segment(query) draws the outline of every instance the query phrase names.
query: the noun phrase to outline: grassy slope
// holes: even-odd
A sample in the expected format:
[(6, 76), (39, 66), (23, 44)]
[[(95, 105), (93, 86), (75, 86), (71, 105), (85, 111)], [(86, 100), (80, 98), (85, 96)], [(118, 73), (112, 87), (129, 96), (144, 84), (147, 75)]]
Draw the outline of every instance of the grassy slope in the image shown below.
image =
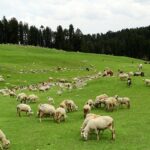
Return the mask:
[[(16, 109), (17, 101), (13, 98), (5, 97), (0, 95), (0, 104), (1, 108), (0, 113), (0, 126), (11, 141), (11, 150), (50, 150), (48, 149), (58, 150), (62, 149), (68, 150), (72, 149), (75, 150), (79, 149), (84, 150), (108, 149), (115, 150), (117, 149), (122, 150), (148, 150), (150, 146), (149, 141), (150, 136), (149, 119), (149, 104), (150, 106), (149, 94), (150, 88), (145, 86), (141, 77), (133, 77), (133, 86), (129, 89), (125, 83), (120, 81), (117, 77), (112, 78), (100, 78), (95, 80), (89, 81), (87, 86), (85, 86), (82, 90), (76, 89), (70, 92), (66, 91), (60, 96), (56, 95), (56, 87), (44, 93), (35, 92), (40, 98), (39, 103), (46, 102), (48, 96), (54, 97), (57, 107), (59, 103), (66, 98), (70, 98), (74, 100), (80, 108), (78, 112), (69, 113), (66, 123), (57, 124), (52, 121), (53, 120), (45, 119), (41, 124), (35, 116), (28, 117), (24, 116), (20, 118), (16, 115)], [(27, 47), (11, 45), (0, 45), (0, 75), (3, 75), (7, 82), (1, 83), (0, 81), (0, 88), (13, 85), (28, 85), (32, 83), (36, 83), (47, 80), (50, 75), (55, 78), (67, 78), (71, 79), (72, 77), (83, 76), (94, 73), (94, 71), (101, 71), (108, 67), (112, 68), (116, 73), (119, 68), (125, 71), (136, 71), (137, 65), (142, 61), (125, 57), (118, 57), (102, 55), (75, 53), (69, 53), (52, 49), (44, 49), (36, 47)], [(101, 136), (101, 141), (95, 141), (96, 137), (93, 135), (89, 141), (85, 142), (80, 139), (80, 129), (83, 119), (82, 108), (86, 100), (90, 98), (95, 98), (98, 94), (106, 93), (111, 96), (117, 94), (121, 96), (129, 96), (131, 99), (131, 109), (119, 109), (118, 111), (108, 112), (98, 109), (91, 111), (98, 114), (111, 115), (115, 119), (116, 137), (116, 141), (113, 143), (110, 139), (110, 135), (109, 131), (105, 131)], [(22, 74), (19, 73), (20, 69), (24, 69), (26, 71), (33, 69), (39, 70), (44, 69), (48, 71), (34, 74), (30, 72)], [(57, 72), (53, 70), (58, 66), (66, 67), (72, 69), (69, 71)], [(146, 78), (150, 78), (150, 69), (149, 65), (144, 65), (144, 71), (146, 74)], [(85, 67), (89, 66), (94, 65), (95, 69), (89, 71), (85, 71)], [(38, 104), (30, 104), (36, 114), (37, 106)], [(7, 78), (8, 73), (12, 77)], [(33, 92), (23, 91), (29, 94)]]

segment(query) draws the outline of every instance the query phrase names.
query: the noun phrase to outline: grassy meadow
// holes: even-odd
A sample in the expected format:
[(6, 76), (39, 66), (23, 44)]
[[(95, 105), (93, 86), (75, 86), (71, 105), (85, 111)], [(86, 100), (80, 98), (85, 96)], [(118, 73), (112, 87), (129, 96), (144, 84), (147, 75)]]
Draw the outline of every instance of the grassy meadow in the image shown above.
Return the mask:
[[(0, 45), (0, 73), (4, 78), (6, 82), (0, 82), (0, 89), (7, 87), (12, 87), (16, 85), (25, 86), (39, 83), (43, 81), (47, 81), (49, 77), (53, 77), (54, 81), (58, 79), (63, 78), (71, 81), (75, 77), (83, 77), (101, 72), (107, 67), (111, 68), (114, 72), (115, 77), (100, 77), (87, 82), (87, 85), (80, 89), (65, 90), (60, 97), (57, 93), (58, 87), (52, 87), (48, 92), (31, 91), (27, 90), (17, 91), (17, 94), (23, 92), (30, 94), (34, 93), (39, 96), (39, 101), (36, 103), (31, 103), (30, 105), (34, 112), (34, 115), (29, 117), (24, 114), (20, 118), (16, 113), (16, 108), (18, 101), (14, 98), (7, 96), (0, 95), (0, 127), (11, 141), (10, 150), (62, 150), (60, 149), (69, 150), (95, 150), (99, 149), (106, 150), (150, 150), (150, 126), (150, 87), (145, 86), (143, 79), (150, 78), (150, 64), (144, 64), (142, 60), (135, 59), (131, 58), (106, 55), (101, 55), (95, 54), (67, 52), (59, 50), (28, 46), (8, 45)], [(109, 115), (113, 117), (115, 121), (116, 138), (115, 142), (111, 140), (111, 133), (106, 130), (100, 137), (100, 141), (96, 141), (96, 135), (92, 134), (87, 142), (80, 138), (80, 127), (83, 121), (83, 111), (82, 109), (85, 102), (89, 99), (95, 99), (95, 97), (106, 92), (110, 97), (116, 95), (123, 96), (128, 96), (131, 100), (131, 109), (121, 108), (112, 112), (107, 112), (101, 108), (92, 110), (93, 113), (104, 115)], [(66, 121), (58, 124), (51, 119), (46, 118), (40, 123), (38, 118), (36, 116), (37, 107), (39, 103), (46, 103), (48, 95), (49, 96), (53, 97), (55, 101), (55, 106), (58, 107), (60, 102), (65, 99), (73, 99), (79, 107), (79, 111), (68, 113), (68, 117)], [(139, 63), (143, 63), (143, 70), (145, 74), (145, 77), (132, 77), (132, 87), (127, 87), (126, 82), (120, 80), (117, 76), (117, 70), (119, 69), (126, 72), (133, 71), (137, 71), (137, 67)], [(57, 67), (67, 68), (61, 71), (57, 71)], [(88, 72), (86, 69), (87, 67), (91, 69)]]

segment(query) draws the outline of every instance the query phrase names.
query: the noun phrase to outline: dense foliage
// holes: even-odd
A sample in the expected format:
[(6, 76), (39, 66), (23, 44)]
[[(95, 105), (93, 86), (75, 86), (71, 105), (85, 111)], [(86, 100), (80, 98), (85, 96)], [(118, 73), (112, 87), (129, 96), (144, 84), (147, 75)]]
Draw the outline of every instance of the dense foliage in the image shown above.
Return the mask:
[(105, 34), (88, 34), (86, 35), (82, 33), (80, 29), (74, 29), (73, 25), (69, 25), (69, 29), (63, 29), (61, 25), (58, 26), (56, 31), (52, 31), (50, 27), (44, 27), (42, 24), (39, 30), (36, 26), (29, 26), (28, 23), (18, 22), (16, 18), (12, 18), (8, 21), (4, 16), (0, 22), (0, 43), (14, 43), (19, 44), (17, 43), (28, 45), (32, 45), (53, 48), (61, 49), (69, 51), (78, 51), (92, 53), (108, 54), (115, 55), (130, 56), (128, 57), (140, 58), (148, 60), (150, 59), (150, 26), (132, 29), (126, 29), (116, 32), (109, 31)]

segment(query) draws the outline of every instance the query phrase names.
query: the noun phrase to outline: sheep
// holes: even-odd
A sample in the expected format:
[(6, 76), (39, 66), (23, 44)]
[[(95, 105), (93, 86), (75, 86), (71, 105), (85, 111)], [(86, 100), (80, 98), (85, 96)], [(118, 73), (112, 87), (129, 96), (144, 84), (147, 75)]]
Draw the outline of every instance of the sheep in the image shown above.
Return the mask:
[(86, 116), (89, 112), (90, 114), (91, 108), (92, 107), (88, 104), (86, 104), (86, 106), (85, 104), (83, 108), (84, 118), (86, 118)]
[(107, 111), (111, 110), (112, 112), (117, 105), (117, 101), (115, 97), (110, 97), (106, 99), (105, 102), (105, 106)]
[(123, 81), (126, 80), (129, 78), (129, 75), (126, 73), (123, 73), (119, 74), (120, 81), (121, 80)]
[(98, 96), (97, 95), (95, 102), (94, 101), (94, 106), (98, 108), (100, 106), (101, 108), (101, 104), (105, 104), (105, 99), (109, 97), (108, 96), (107, 94), (102, 94)]
[(90, 119), (93, 119), (100, 116), (101, 115), (92, 114), (94, 113), (90, 113), (86, 115), (86, 119), (85, 117), (83, 124), (82, 122), (81, 131), (85, 128), (85, 127)]
[(54, 104), (54, 99), (52, 97), (48, 97), (48, 103), (50, 104)]
[(149, 86), (150, 84), (150, 79), (146, 79), (144, 80), (146, 85)]
[(90, 106), (92, 107), (90, 108), (94, 108), (94, 101), (91, 99), (90, 99), (85, 103), (88, 104)]
[(141, 71), (143, 67), (143, 65), (141, 64), (138, 65), (138, 70)]
[(37, 114), (40, 119), (39, 118), (40, 122), (42, 121), (42, 117), (47, 116), (52, 116), (54, 119), (55, 115), (55, 107), (49, 104), (41, 104), (38, 106), (38, 110)]
[(56, 123), (60, 123), (60, 121), (65, 121), (65, 120), (67, 117), (65, 109), (61, 107), (58, 107), (55, 112), (55, 114), (54, 119), (58, 122)]
[(6, 138), (6, 136), (0, 128), (0, 141), (2, 142), (2, 146), (0, 143), (0, 148), (3, 150), (3, 148), (6, 149), (8, 149), (10, 145), (10, 141)]
[(119, 105), (119, 106), (124, 105), (126, 105), (129, 110), (130, 107), (130, 99), (127, 97), (120, 97), (117, 95), (115, 95), (115, 97)]
[(22, 102), (26, 103), (28, 96), (24, 93), (19, 93), (17, 96), (17, 100), (20, 100), (21, 104)]
[(29, 114), (27, 115), (29, 116), (33, 114), (32, 110), (30, 106), (26, 104), (18, 104), (17, 107), (17, 113), (19, 116), (20, 118), (21, 116), (21, 112), (23, 111), (27, 113), (25, 114)]
[(110, 129), (109, 130), (111, 131), (112, 135), (112, 139), (115, 140), (115, 135), (114, 122), (113, 118), (109, 116), (100, 116), (93, 119), (90, 119), (85, 127), (81, 132), (81, 137), (82, 137), (86, 140), (88, 140), (88, 138), (90, 131), (94, 130), (97, 136), (97, 140), (99, 140), (99, 134), (100, 130)]
[(28, 96), (27, 99), (29, 102), (36, 102), (38, 100), (38, 96), (37, 96), (33, 94), (32, 94)]
[(78, 105), (77, 107), (73, 100), (65, 100), (60, 103), (60, 107), (64, 108), (67, 112), (76, 111), (78, 109)]
[(15, 92), (10, 90), (9, 93), (10, 97), (15, 97), (16, 95), (16, 93)]
[(67, 100), (66, 103), (68, 111), (69, 112), (78, 110), (78, 106), (75, 104), (73, 100)]

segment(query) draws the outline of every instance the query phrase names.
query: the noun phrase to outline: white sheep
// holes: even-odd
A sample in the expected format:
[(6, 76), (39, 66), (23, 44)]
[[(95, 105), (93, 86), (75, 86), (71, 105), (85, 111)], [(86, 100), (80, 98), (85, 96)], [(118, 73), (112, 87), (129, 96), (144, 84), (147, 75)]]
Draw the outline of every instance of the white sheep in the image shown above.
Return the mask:
[(73, 100), (67, 100), (66, 103), (68, 111), (69, 112), (78, 110), (78, 107)]
[(99, 107), (100, 105), (100, 108), (102, 104), (105, 104), (105, 99), (109, 97), (108, 96), (107, 94), (102, 94), (98, 96), (97, 96), (95, 101), (94, 104), (95, 107)]
[(60, 121), (65, 121), (66, 117), (67, 119), (66, 110), (64, 108), (60, 107), (58, 107), (55, 112), (55, 117), (54, 117), (57, 122), (60, 123)]
[(118, 105), (117, 101), (115, 97), (110, 97), (105, 100), (105, 104), (106, 110), (108, 110), (109, 112), (109, 110), (113, 111), (116, 106)]
[(120, 73), (119, 76), (120, 80), (122, 80), (123, 81), (128, 79), (129, 77), (130, 76), (126, 73)]
[(81, 131), (84, 129), (88, 122), (90, 120), (100, 116), (100, 115), (95, 114), (91, 113), (89, 113), (88, 115), (87, 113), (85, 120), (84, 118), (84, 122), (83, 122), (81, 127)]
[(10, 141), (6, 138), (6, 136), (0, 128), (0, 141), (2, 142), (2, 146), (0, 143), (0, 148), (3, 150), (3, 148), (6, 149), (8, 149), (10, 145)]
[(55, 107), (49, 104), (40, 104), (38, 107), (38, 113), (37, 111), (38, 117), (41, 119), (39, 119), (41, 123), (42, 119), (41, 121), (42, 117), (47, 116), (52, 116), (54, 119), (55, 115)]
[(17, 107), (17, 113), (21, 118), (21, 112), (26, 112), (26, 114), (30, 116), (31, 115), (33, 114), (32, 110), (30, 106), (26, 104), (18, 104)]
[(128, 106), (126, 107), (129, 108), (130, 108), (130, 98), (126, 97), (118, 97), (118, 95), (115, 96), (115, 97), (119, 105), (119, 106), (124, 105)]
[(149, 86), (150, 84), (150, 79), (144, 79), (146, 85)]
[(17, 100), (20, 100), (21, 104), (22, 102), (26, 103), (28, 96), (24, 93), (19, 93), (17, 96)]
[(27, 97), (27, 98), (29, 102), (36, 102), (38, 100), (38, 96), (34, 94), (32, 94)]
[(89, 112), (90, 114), (91, 108), (92, 107), (88, 104), (84, 105), (83, 108), (84, 118), (86, 118), (86, 116)]
[(97, 140), (99, 140), (99, 134), (100, 130), (110, 129), (108, 130), (110, 130), (112, 134), (112, 138), (113, 140), (115, 139), (115, 135), (114, 122), (113, 118), (109, 116), (100, 116), (93, 119), (90, 119), (87, 124), (85, 128), (81, 131), (81, 137), (82, 137), (86, 140), (88, 140), (89, 133), (93, 130), (94, 130), (97, 136)]

